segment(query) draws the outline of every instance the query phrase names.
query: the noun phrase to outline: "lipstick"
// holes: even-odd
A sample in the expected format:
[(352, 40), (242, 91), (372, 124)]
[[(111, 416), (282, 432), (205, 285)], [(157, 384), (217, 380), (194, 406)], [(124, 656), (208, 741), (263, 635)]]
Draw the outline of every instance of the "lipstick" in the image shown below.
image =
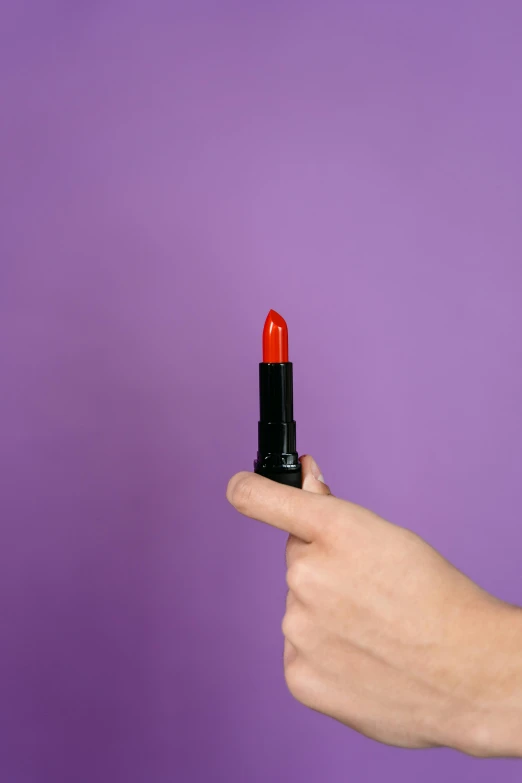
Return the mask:
[(254, 462), (254, 471), (280, 483), (301, 488), (301, 468), (296, 448), (296, 424), (293, 418), (293, 380), (292, 363), (288, 361), (288, 329), (285, 321), (276, 311), (270, 310), (266, 319), (263, 332), (263, 360), (259, 366), (260, 419), (258, 425), (258, 447), (257, 458)]

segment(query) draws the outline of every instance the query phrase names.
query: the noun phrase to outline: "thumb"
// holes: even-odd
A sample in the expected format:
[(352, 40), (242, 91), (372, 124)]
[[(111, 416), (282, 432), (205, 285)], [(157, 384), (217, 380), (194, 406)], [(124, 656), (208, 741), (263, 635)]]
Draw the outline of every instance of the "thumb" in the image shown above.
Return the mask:
[(278, 483), (255, 473), (242, 472), (232, 477), (229, 482), (227, 490), (227, 499), (240, 513), (287, 532), (308, 543), (316, 539), (321, 533), (323, 526), (320, 522), (324, 516), (326, 498), (313, 493)]

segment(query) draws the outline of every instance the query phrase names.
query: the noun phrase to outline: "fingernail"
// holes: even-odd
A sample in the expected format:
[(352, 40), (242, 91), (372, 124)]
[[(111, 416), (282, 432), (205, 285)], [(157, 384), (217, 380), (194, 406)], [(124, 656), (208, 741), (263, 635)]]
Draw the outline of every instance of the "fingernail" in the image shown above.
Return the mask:
[(311, 470), (312, 474), (315, 479), (320, 481), (325, 484), (325, 480), (323, 475), (322, 474), (320, 469), (314, 459), (312, 457), (311, 466)]

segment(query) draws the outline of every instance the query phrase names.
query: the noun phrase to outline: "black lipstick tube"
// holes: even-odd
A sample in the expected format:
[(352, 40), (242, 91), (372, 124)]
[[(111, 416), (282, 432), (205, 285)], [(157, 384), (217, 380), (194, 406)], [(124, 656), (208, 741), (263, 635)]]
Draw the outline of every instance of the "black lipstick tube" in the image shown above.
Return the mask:
[(280, 483), (300, 488), (302, 484), (301, 466), (296, 448), (296, 423), (293, 417), (293, 368), (291, 362), (277, 363), (268, 363), (262, 362), (259, 366), (260, 418), (258, 425), (258, 446), (257, 459), (253, 462), (255, 472)]

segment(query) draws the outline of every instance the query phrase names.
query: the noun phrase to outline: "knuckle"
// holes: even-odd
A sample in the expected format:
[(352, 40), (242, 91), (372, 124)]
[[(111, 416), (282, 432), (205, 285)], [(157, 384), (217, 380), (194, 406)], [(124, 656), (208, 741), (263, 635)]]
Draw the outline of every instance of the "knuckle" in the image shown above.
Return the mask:
[(292, 643), (299, 638), (302, 628), (302, 623), (296, 612), (291, 612), (287, 611), (284, 616), (282, 623), (282, 631), (285, 638)]
[(252, 475), (246, 472), (238, 474), (231, 479), (228, 485), (227, 492), (227, 499), (238, 511), (243, 512), (249, 507), (253, 491)]
[(290, 565), (287, 572), (287, 584), (289, 589), (297, 595), (301, 595), (307, 588), (311, 581), (311, 570), (308, 564), (303, 560), (297, 560)]
[(307, 705), (309, 701), (310, 692), (309, 681), (309, 673), (304, 665), (297, 659), (290, 665), (285, 668), (285, 680), (290, 694), (300, 703)]

